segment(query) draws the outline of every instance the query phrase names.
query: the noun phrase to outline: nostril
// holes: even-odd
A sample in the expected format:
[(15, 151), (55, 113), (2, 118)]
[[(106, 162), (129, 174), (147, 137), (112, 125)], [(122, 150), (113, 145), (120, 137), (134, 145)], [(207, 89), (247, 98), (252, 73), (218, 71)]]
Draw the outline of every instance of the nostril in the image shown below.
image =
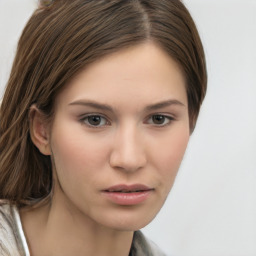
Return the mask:
[(144, 156), (133, 158), (125, 158), (121, 156), (111, 156), (110, 161), (110, 165), (111, 167), (121, 171), (133, 172), (138, 170), (142, 168), (146, 165), (146, 159)]

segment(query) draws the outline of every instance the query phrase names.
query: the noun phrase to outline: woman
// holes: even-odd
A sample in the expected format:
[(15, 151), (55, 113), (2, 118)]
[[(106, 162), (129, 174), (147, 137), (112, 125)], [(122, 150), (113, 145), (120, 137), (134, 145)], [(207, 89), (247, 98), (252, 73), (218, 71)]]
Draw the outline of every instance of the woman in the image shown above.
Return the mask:
[(0, 110), (0, 194), (1, 202), (0, 213), (1, 227), (0, 236), (2, 255), (98, 255), (163, 255), (159, 249), (138, 230), (148, 224), (160, 210), (172, 186), (198, 115), (206, 90), (206, 70), (203, 48), (193, 20), (184, 5), (179, 0), (72, 0), (43, 1), (27, 24), (20, 39), (16, 56)]

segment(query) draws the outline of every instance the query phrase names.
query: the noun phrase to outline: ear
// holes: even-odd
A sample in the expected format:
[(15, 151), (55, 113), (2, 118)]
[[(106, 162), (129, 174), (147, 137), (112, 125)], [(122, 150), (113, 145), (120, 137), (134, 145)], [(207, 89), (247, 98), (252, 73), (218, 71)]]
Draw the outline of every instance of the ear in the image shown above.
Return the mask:
[(51, 155), (50, 140), (50, 132), (49, 125), (46, 120), (45, 115), (34, 105), (32, 105), (30, 109), (29, 115), (30, 129), (30, 133), (31, 139), (34, 144), (42, 154), (47, 155)]

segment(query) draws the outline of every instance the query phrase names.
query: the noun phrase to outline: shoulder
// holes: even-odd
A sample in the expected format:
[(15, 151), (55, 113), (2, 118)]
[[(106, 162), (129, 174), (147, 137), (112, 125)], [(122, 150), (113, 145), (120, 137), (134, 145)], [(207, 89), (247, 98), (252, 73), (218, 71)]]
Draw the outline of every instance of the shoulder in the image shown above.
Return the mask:
[(15, 225), (15, 220), (14, 215), (15, 207), (10, 205), (7, 201), (0, 200), (0, 237), (7, 233), (9, 234), (10, 229), (12, 229)]
[(23, 255), (20, 248), (21, 244), (20, 241), (18, 228), (16, 219), (17, 209), (15, 206), (11, 205), (6, 201), (0, 200), (0, 255), (6, 256), (9, 255), (18, 256)]
[(134, 234), (133, 245), (133, 249), (134, 253), (132, 255), (138, 256), (136, 255), (154, 256), (166, 256), (166, 254), (160, 250), (160, 248), (153, 242), (145, 237), (141, 231), (136, 231)]

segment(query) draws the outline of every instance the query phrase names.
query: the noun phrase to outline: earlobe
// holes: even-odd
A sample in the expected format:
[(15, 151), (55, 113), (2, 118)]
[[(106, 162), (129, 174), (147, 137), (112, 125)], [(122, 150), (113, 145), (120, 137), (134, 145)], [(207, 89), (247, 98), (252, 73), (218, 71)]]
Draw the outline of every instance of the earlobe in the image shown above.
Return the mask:
[(32, 105), (30, 109), (29, 115), (30, 129), (30, 135), (31, 139), (34, 144), (42, 154), (47, 155), (51, 155), (49, 135), (49, 124), (48, 124), (44, 115), (35, 105)]

